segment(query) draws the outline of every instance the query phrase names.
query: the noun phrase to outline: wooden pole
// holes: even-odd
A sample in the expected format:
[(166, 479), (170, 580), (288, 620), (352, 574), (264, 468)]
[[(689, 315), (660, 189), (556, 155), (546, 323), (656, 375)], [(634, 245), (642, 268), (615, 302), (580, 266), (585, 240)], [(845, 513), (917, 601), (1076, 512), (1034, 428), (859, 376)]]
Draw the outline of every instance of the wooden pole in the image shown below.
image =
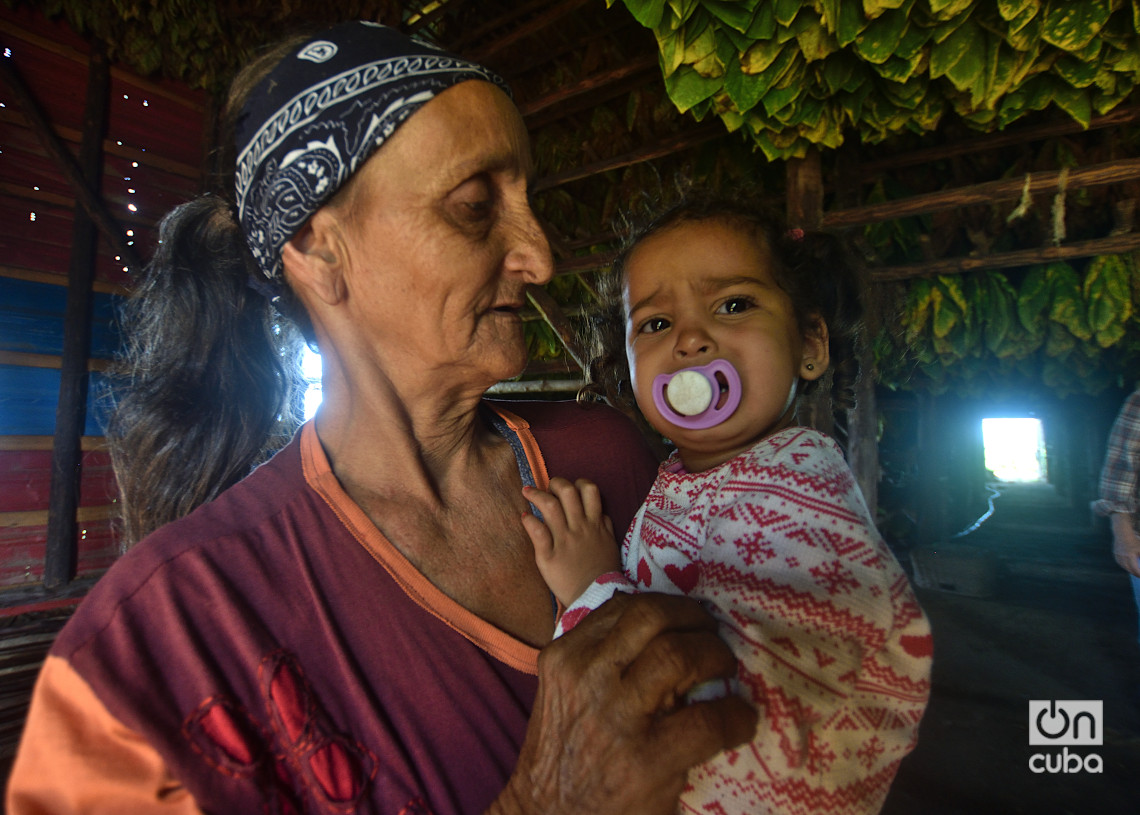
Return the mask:
[[(873, 520), (877, 514), (877, 496), (880, 471), (878, 444), (878, 414), (875, 387), (874, 357), (868, 340), (878, 332), (880, 320), (879, 315), (871, 310), (867, 295), (869, 280), (861, 280), (864, 300), (864, 328), (855, 348), (859, 363), (860, 376), (855, 385), (855, 406), (847, 411), (846, 419), (847, 433), (847, 458)], [(846, 145), (836, 153), (836, 179), (835, 184), (837, 204), (842, 207), (856, 207), (859, 203), (859, 164), (856, 149), (851, 145)]]
[[(77, 562), (77, 514), (81, 465), (80, 441), (85, 423), (88, 386), (87, 366), (90, 347), (93, 278), (98, 233), (94, 222), (83, 207), (77, 206), (74, 215), (70, 269), (65, 311), (61, 377), (53, 448), (44, 577), (44, 587), (50, 591), (59, 591), (75, 577)], [(110, 83), (108, 61), (103, 44), (97, 40), (92, 42), (84, 117), (84, 133), (80, 152), (79, 167), (85, 187), (97, 189), (102, 172), (102, 142), (106, 124)]]
[[(85, 178), (84, 171), (55, 132), (43, 111), (9, 59), (0, 58), (0, 74), (16, 98), (32, 129), (36, 133), (63, 176), (69, 182), (88, 217), (96, 224), (127, 266), (136, 271), (141, 270), (143, 264), (132, 246), (128, 244), (124, 231), (107, 209), (97, 192), (98, 186), (89, 184)], [(101, 150), (101, 144), (92, 149)]]
[(1068, 259), (1114, 254), (1121, 254), (1140, 249), (1140, 233), (1129, 233), (1057, 246), (1050, 246), (977, 257), (950, 258), (911, 264), (883, 267), (873, 270), (871, 274), (873, 281), (878, 282), (902, 280), (918, 277), (957, 274), (988, 269), (1011, 268)]
[[(905, 198), (848, 210), (830, 211), (823, 216), (822, 225), (827, 228), (845, 228), (972, 205), (991, 204), (996, 201), (1019, 199), (1026, 189), (1026, 176), (1018, 178), (989, 182)], [(1140, 180), (1140, 158), (1130, 158), (1068, 171), (1066, 190), (1070, 191), (1097, 186)], [(1055, 192), (1060, 186), (1061, 172), (1046, 171), (1027, 174), (1029, 195)]]
[[(789, 227), (809, 230), (818, 228), (822, 217), (823, 188), (821, 164), (819, 151), (814, 147), (809, 149), (805, 157), (801, 159), (789, 159), (786, 164), (786, 216)], [(823, 387), (817, 387), (811, 395), (800, 400), (798, 415), (800, 422), (830, 435), (834, 434), (835, 427), (832, 400), (826, 384), (831, 382), (829, 375), (822, 381)]]
[(568, 170), (540, 179), (534, 184), (534, 191), (538, 192), (553, 188), (572, 181), (673, 154), (724, 135), (726, 131), (718, 121), (694, 128), (664, 139), (650, 146), (604, 160)]

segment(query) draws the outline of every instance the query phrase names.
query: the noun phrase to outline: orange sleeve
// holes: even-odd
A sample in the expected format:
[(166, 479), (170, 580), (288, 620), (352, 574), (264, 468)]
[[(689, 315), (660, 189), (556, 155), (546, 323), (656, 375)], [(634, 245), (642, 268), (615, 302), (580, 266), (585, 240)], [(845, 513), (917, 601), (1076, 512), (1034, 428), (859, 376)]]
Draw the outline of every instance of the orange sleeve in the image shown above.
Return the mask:
[(6, 803), (8, 815), (40, 815), (44, 813), (115, 813), (179, 815), (202, 815), (192, 797), (170, 774), (156, 750), (140, 736), (124, 726), (109, 713), (86, 682), (62, 658), (48, 656), (37, 681), (23, 735), (10, 777)]

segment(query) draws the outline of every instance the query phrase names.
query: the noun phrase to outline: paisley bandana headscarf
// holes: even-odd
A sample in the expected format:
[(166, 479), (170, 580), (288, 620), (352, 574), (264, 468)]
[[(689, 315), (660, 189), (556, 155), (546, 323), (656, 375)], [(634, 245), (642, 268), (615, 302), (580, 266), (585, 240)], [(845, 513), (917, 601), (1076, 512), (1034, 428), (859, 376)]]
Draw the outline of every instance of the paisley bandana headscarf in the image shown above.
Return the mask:
[(438, 93), (469, 79), (490, 81), (508, 92), (505, 81), (486, 69), (376, 23), (352, 22), (326, 29), (285, 57), (253, 91), (237, 127), (235, 189), (238, 217), (253, 257), (268, 281), (279, 282), (282, 274), (281, 251), (285, 244), (407, 118)]

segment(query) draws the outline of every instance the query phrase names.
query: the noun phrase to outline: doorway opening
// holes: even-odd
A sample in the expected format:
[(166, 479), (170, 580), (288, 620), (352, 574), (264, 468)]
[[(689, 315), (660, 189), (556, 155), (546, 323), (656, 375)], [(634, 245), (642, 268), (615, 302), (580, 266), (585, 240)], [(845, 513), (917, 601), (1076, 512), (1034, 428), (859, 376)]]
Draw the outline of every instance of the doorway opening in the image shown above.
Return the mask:
[(1042, 422), (1035, 418), (985, 418), (982, 422), (985, 467), (993, 473), (993, 478), (999, 481), (1025, 483), (1042, 482), (1046, 480), (1046, 453)]

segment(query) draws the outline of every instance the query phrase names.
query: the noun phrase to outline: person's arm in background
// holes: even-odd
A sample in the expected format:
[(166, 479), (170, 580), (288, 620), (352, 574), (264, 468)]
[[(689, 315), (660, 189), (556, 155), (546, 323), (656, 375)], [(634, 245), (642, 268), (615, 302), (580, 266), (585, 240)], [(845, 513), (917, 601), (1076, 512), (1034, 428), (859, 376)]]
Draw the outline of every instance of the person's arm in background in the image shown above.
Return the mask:
[(1105, 462), (1100, 477), (1100, 499), (1092, 504), (1095, 511), (1110, 518), (1114, 544), (1114, 556), (1119, 566), (1134, 576), (1140, 578), (1140, 538), (1135, 527), (1137, 508), (1137, 481), (1140, 476), (1140, 389), (1126, 400), (1113, 425), (1107, 445)]

